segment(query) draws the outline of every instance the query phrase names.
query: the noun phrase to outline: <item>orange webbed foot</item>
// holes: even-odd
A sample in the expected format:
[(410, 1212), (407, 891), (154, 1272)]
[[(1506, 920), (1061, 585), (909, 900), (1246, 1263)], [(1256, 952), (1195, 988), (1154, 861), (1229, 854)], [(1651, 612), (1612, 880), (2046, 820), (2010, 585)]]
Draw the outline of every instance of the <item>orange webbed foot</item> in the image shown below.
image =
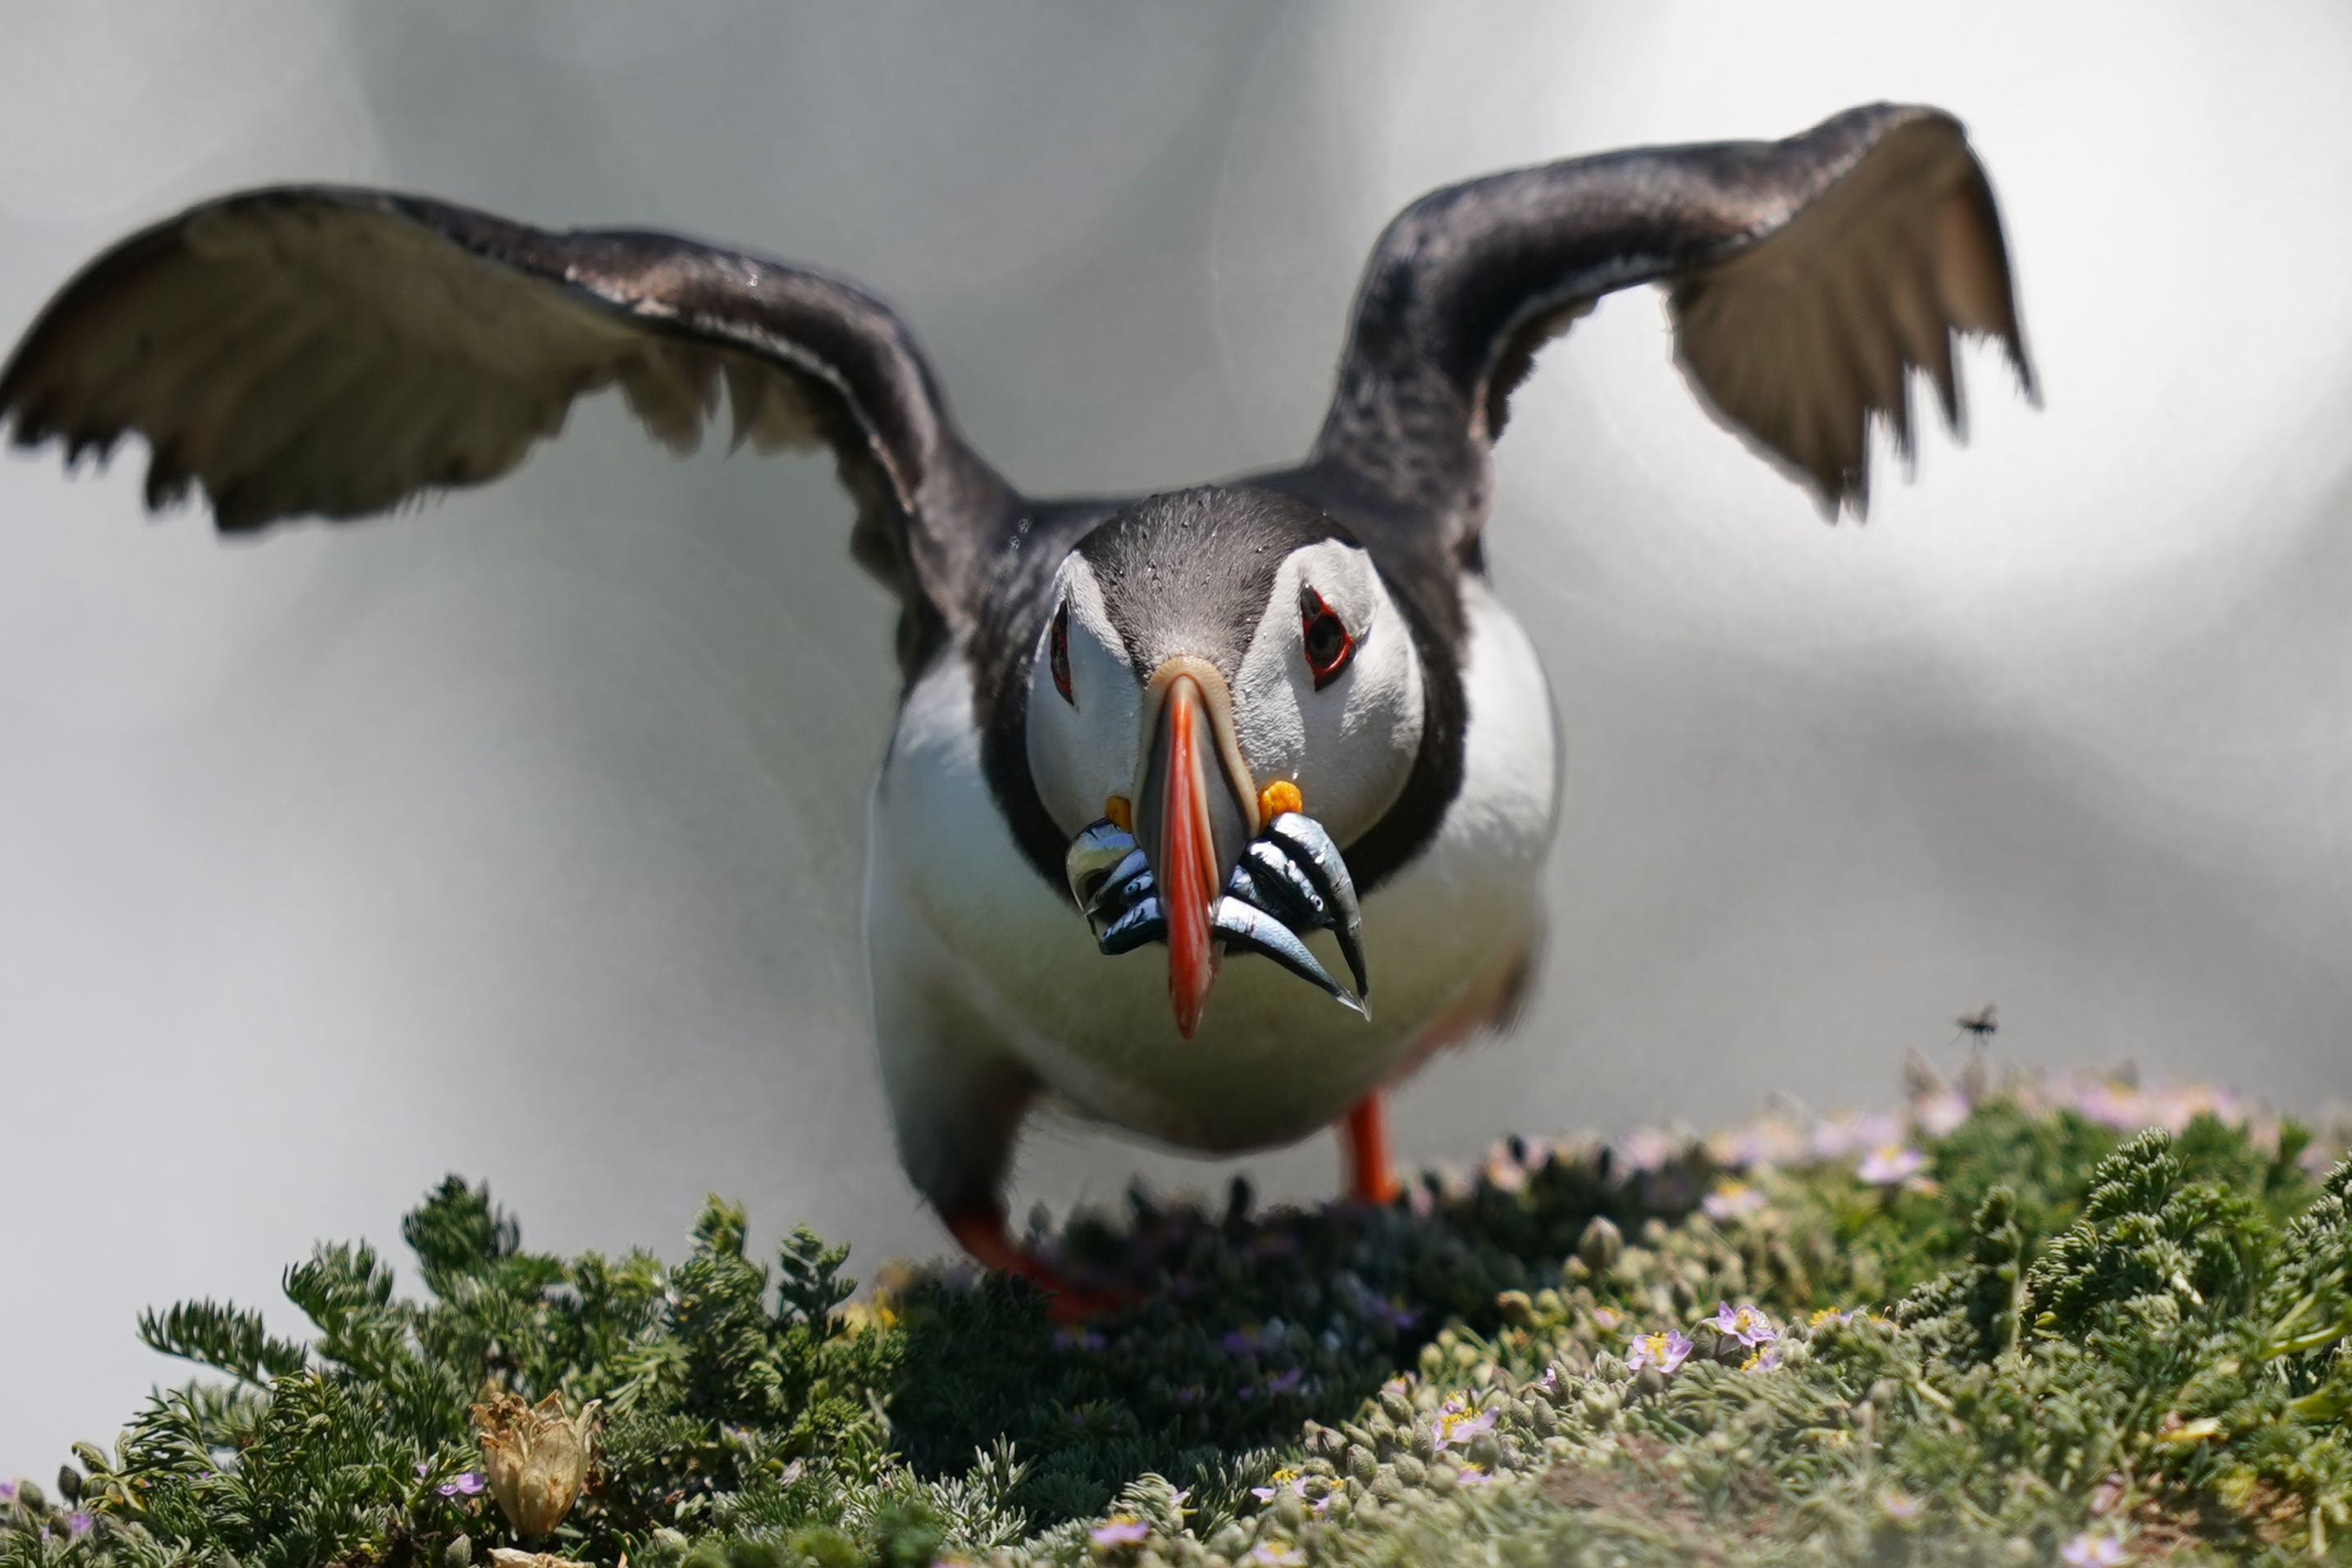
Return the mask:
[(1046, 1296), (1049, 1317), (1057, 1325), (1069, 1325), (1108, 1315), (1141, 1299), (1136, 1293), (1082, 1286), (1073, 1282), (1056, 1268), (1016, 1246), (1009, 1237), (1003, 1210), (992, 1207), (956, 1210), (941, 1215), (948, 1228), (968, 1255), (982, 1267), (1024, 1279)]

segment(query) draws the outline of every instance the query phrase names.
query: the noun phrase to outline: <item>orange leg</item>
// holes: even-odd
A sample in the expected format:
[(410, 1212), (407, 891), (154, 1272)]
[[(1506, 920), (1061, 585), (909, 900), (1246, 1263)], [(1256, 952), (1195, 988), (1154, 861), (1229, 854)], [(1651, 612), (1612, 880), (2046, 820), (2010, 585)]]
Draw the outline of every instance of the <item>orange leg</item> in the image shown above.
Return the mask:
[(1126, 1306), (1128, 1299), (1120, 1294), (1075, 1286), (1055, 1268), (1017, 1247), (1009, 1237), (1002, 1208), (976, 1207), (948, 1212), (941, 1216), (955, 1239), (980, 1266), (1025, 1279), (1047, 1297), (1049, 1313), (1055, 1323), (1075, 1323)]
[(1347, 1112), (1342, 1130), (1350, 1193), (1359, 1201), (1383, 1205), (1394, 1201), (1401, 1190), (1391, 1167), (1381, 1098), (1378, 1090), (1366, 1094)]

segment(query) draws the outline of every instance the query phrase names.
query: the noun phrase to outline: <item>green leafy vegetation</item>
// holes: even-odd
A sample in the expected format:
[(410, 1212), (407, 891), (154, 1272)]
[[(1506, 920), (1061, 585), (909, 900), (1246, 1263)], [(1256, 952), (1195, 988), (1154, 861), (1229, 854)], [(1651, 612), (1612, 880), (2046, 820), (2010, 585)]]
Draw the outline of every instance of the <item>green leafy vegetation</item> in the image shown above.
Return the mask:
[[(1244, 1184), (1215, 1207), (1132, 1194), (1127, 1210), (1034, 1233), (1076, 1275), (1133, 1292), (1135, 1305), (1093, 1324), (1056, 1329), (1027, 1287), (957, 1269), (896, 1269), (860, 1301), (842, 1249), (796, 1230), (767, 1263), (751, 1255), (742, 1211), (711, 1200), (683, 1260), (534, 1254), (485, 1191), (450, 1177), (403, 1225), (424, 1294), (406, 1299), (367, 1245), (323, 1245), (283, 1279), (308, 1337), (278, 1339), (250, 1309), (197, 1300), (142, 1319), (140, 1335), (206, 1374), (152, 1399), (109, 1450), (83, 1444), (54, 1484), (0, 1488), (0, 1568), (457, 1568), (520, 1552), (617, 1568), (766, 1568), (836, 1563), (1807, 1563), (2352, 1561), (2352, 1163), (2334, 1164), (2335, 1143), (2204, 1094), (2024, 1079), (1974, 1104), (1925, 1083), (1905, 1116), (1808, 1123), (1778, 1114), (1717, 1137), (1499, 1146), (1475, 1173), (1428, 1175), (1394, 1206), (1255, 1211)], [(530, 1452), (535, 1422), (560, 1436), (596, 1428), (593, 1463), (561, 1441)]]

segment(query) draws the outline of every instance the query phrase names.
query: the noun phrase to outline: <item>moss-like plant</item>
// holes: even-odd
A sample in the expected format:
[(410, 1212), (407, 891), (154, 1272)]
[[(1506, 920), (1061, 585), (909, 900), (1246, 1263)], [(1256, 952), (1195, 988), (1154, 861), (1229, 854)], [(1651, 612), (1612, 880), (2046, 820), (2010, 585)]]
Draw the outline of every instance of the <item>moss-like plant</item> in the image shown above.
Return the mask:
[[(2303, 1131), (2124, 1089), (2024, 1083), (1970, 1110), (1924, 1098), (1905, 1120), (1802, 1127), (1774, 1118), (1727, 1138), (1499, 1147), (1473, 1176), (1427, 1176), (1397, 1205), (1255, 1212), (1244, 1184), (1217, 1210), (1134, 1194), (1127, 1210), (1034, 1235), (1072, 1269), (1135, 1292), (1137, 1305), (1089, 1328), (1055, 1330), (1025, 1286), (904, 1269), (856, 1306), (842, 1249), (797, 1230), (770, 1266), (749, 1255), (743, 1213), (713, 1199), (682, 1262), (533, 1254), (482, 1189), (447, 1180), (404, 1224), (426, 1293), (398, 1299), (389, 1268), (365, 1245), (321, 1246), (284, 1283), (313, 1330), (304, 1343), (272, 1337), (253, 1310), (197, 1300), (142, 1319), (142, 1338), (218, 1375), (153, 1397), (109, 1451), (80, 1445), (51, 1493), (29, 1481), (0, 1489), (0, 1567), (453, 1568), (516, 1552), (639, 1568), (764, 1568), (852, 1563), (1675, 1563), (2352, 1561), (2352, 1164), (2326, 1170)], [(547, 1422), (549, 1465), (578, 1464), (576, 1436), (594, 1431), (585, 1492), (542, 1534), (582, 1476), (534, 1477), (533, 1504), (517, 1503), (518, 1423)], [(490, 1486), (476, 1421), (491, 1423), (499, 1486)], [(2121, 1135), (2149, 1117), (2179, 1130)]]

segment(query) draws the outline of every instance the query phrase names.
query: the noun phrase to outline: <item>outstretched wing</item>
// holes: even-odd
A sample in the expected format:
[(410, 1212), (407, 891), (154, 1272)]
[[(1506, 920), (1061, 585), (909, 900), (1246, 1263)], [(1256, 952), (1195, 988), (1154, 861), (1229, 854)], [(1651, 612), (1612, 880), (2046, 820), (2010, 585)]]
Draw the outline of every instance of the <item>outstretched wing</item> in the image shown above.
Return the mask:
[(482, 483), (513, 469), (535, 442), (558, 433), (574, 398), (616, 384), (647, 431), (677, 450), (691, 449), (727, 388), (737, 439), (763, 450), (829, 445), (859, 506), (854, 552), (908, 603), (910, 636), (964, 617), (990, 531), (1011, 514), (1012, 492), (958, 437), (933, 377), (903, 322), (860, 289), (807, 271), (662, 234), (625, 231), (547, 232), (439, 201), (364, 188), (289, 187), (250, 191), (205, 205), (123, 241), (91, 263), (45, 309), (0, 376), (0, 416), (25, 447), (58, 438), (71, 461), (138, 431), (152, 446), (146, 500), (158, 508), (201, 485), (223, 531), (245, 531), (302, 514), (346, 520), (382, 511), (421, 491)]
[(1956, 430), (1962, 416), (1952, 342), (1958, 333), (1998, 337), (2029, 395), (2032, 388), (1996, 203), (1958, 121), (1934, 109), (1879, 105), (1852, 110), (1790, 140), (1633, 150), (1504, 174), (1433, 192), (1401, 213), (1381, 235), (1360, 289), (1333, 405), (1315, 449), (1317, 462), (1349, 471), (1445, 523), (1456, 548), (1469, 548), (1486, 510), (1487, 453), (1537, 349), (1609, 291), (1651, 281), (1667, 286), (1679, 363), (1714, 416), (1813, 491), (1832, 520), (1843, 506), (1866, 510), (1869, 416), (1886, 418), (1907, 458), (1910, 448), (1909, 374), (1927, 371)]

